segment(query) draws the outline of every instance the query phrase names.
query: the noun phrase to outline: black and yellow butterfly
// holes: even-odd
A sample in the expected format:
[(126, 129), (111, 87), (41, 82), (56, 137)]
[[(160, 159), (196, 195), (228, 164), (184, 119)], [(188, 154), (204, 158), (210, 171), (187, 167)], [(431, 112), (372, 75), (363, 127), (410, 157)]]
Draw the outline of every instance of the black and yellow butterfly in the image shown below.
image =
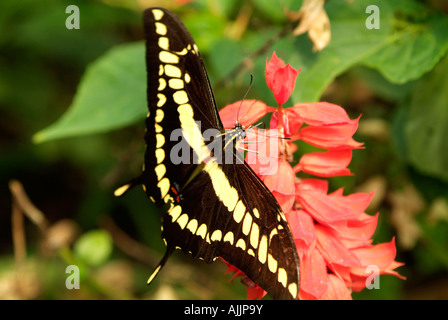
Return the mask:
[[(119, 197), (132, 186), (142, 184), (149, 198), (158, 206), (164, 208), (162, 236), (167, 246), (166, 254), (149, 279), (148, 284), (155, 277), (176, 247), (208, 263), (220, 257), (238, 268), (275, 299), (297, 299), (299, 290), (299, 262), (293, 237), (283, 212), (273, 195), (251, 169), (234, 151), (231, 155), (232, 161), (217, 161), (202, 133), (214, 128), (218, 134), (214, 138), (224, 137), (232, 139), (234, 143), (245, 135), (241, 125), (226, 132), (220, 119), (204, 64), (196, 44), (184, 25), (173, 13), (161, 8), (150, 8), (144, 11), (144, 24), (146, 40), (147, 90), (149, 113), (147, 118), (145, 135), (146, 149), (143, 174), (117, 190), (115, 194)], [(190, 152), (187, 161), (171, 160), (179, 154), (179, 144)], [(175, 131), (182, 141), (172, 137)], [(226, 152), (223, 144), (221, 151)]]

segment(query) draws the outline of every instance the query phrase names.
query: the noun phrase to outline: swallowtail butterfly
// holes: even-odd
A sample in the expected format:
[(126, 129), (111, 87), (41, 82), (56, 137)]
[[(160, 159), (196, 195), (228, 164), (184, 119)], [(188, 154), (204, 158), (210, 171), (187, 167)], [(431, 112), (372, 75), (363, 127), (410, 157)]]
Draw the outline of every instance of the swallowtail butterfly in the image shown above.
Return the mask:
[[(146, 39), (147, 95), (149, 111), (146, 121), (145, 141), (146, 145), (143, 173), (115, 191), (115, 195), (120, 196), (132, 186), (142, 185), (148, 196), (156, 205), (164, 209), (162, 235), (167, 247), (165, 255), (150, 277), (148, 283), (156, 276), (174, 250), (178, 248), (194, 257), (210, 262), (220, 257), (238, 268), (275, 299), (297, 299), (299, 290), (299, 262), (293, 237), (283, 212), (272, 194), (246, 163), (233, 151), (231, 163), (215, 161), (203, 134), (208, 129), (216, 129), (218, 136), (232, 139), (234, 143), (246, 134), (240, 124), (233, 129), (225, 131), (220, 119), (207, 73), (197, 46), (184, 25), (173, 13), (161, 8), (150, 8), (144, 11), (144, 24)], [(171, 135), (177, 128), (193, 157), (186, 163), (173, 163), (172, 157), (180, 143), (172, 139)]]

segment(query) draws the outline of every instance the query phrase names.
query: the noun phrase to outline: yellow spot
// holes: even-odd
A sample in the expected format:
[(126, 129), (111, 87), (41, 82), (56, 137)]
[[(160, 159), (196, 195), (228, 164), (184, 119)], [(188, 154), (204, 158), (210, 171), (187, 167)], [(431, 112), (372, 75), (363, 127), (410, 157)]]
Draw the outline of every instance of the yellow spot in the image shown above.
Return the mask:
[(157, 96), (159, 100), (158, 99), (157, 107), (161, 107), (165, 104), (166, 100), (166, 99), (165, 95), (164, 95), (160, 93), (158, 93)]
[(168, 211), (169, 214), (172, 218), (173, 223), (175, 221), (176, 221), (182, 212), (182, 209), (180, 205), (177, 205)]
[(170, 187), (170, 183), (169, 179), (166, 177), (159, 181), (157, 185), (160, 190), (161, 194), (161, 198), (164, 198), (165, 196), (168, 192)]
[(188, 51), (185, 47), (182, 51), (178, 52), (175, 53), (179, 55), (184, 55), (188, 53)]
[(255, 254), (253, 250), (252, 250), (250, 247), (247, 251), (248, 254), (255, 258)]
[(228, 231), (224, 237), (223, 241), (225, 242), (227, 241), (228, 243), (229, 241), (232, 246), (234, 242), (234, 236), (233, 232), (229, 231), (229, 233)]
[(220, 241), (222, 237), (222, 232), (220, 230), (216, 230), (212, 233), (211, 240), (212, 241)]
[(166, 85), (166, 80), (163, 78), (159, 78), (159, 84), (158, 91), (161, 91), (165, 89)]
[(253, 211), (254, 216), (258, 219), (260, 218), (260, 216), (259, 212), (257, 208), (254, 208)]
[(160, 37), (158, 41), (158, 44), (161, 49), (165, 50), (169, 50), (169, 39), (166, 37)]
[(197, 124), (192, 117), (187, 116), (183, 114), (180, 114), (179, 118), (181, 122), (182, 133), (184, 138), (193, 149), (198, 158), (200, 164), (207, 156), (209, 156), (210, 152), (204, 142), (201, 131)]
[(165, 143), (165, 138), (163, 134), (156, 134), (156, 148), (161, 148)]
[(127, 185), (124, 185), (118, 188), (114, 191), (114, 196), (119, 197), (125, 193), (130, 187), (130, 184), (125, 184)]
[(161, 133), (163, 131), (161, 126), (160, 125), (156, 123), (155, 125), (155, 129), (156, 133)]
[[(235, 188), (230, 185), (229, 181), (224, 173), (221, 169), (216, 162), (209, 162), (205, 165), (204, 169), (209, 175), (215, 192), (221, 202), (226, 206), (229, 211), (233, 211), (239, 199), (238, 194)], [(235, 219), (235, 213), (234, 216)]]
[(163, 64), (160, 64), (159, 67), (159, 76), (162, 76), (164, 72), (164, 69)]
[(252, 218), (249, 212), (246, 212), (243, 223), (242, 228), (243, 233), (246, 235), (248, 235), (249, 234), (252, 223)]
[(183, 104), (179, 106), (177, 110), (178, 110), (179, 114), (181, 114), (189, 117), (193, 117), (194, 115), (193, 109), (190, 104)]
[(196, 44), (193, 44), (193, 48), (196, 53), (199, 53), (199, 50)]
[(294, 299), (297, 299), (298, 291), (297, 284), (295, 283), (291, 283), (288, 287), (289, 292), (290, 292)]
[(158, 9), (153, 9), (152, 12), (154, 16), (155, 20), (159, 20), (163, 17), (164, 13), (162, 10)]
[(159, 109), (156, 110), (155, 121), (156, 123), (160, 123), (163, 119), (164, 118), (164, 114), (163, 110)]
[(156, 29), (156, 33), (160, 35), (166, 35), (167, 31), (167, 30), (166, 26), (163, 23), (157, 22), (155, 24)]
[(240, 223), (242, 219), (246, 208), (242, 201), (240, 200), (239, 200), (234, 211), (233, 216), (234, 220), (238, 223)]
[(167, 63), (175, 64), (179, 63), (179, 57), (176, 55), (170, 52), (166, 51), (161, 51), (159, 54), (159, 58), (162, 62)]
[[(167, 194), (163, 199), (166, 204), (171, 203), (172, 205), (174, 202), (174, 201), (173, 197), (169, 194)], [(173, 205), (168, 209), (168, 212), (175, 206)]]
[(269, 241), (272, 241), (272, 238), (276, 235), (278, 234), (278, 230), (277, 229), (273, 229), (270, 234), (269, 239)]
[[(182, 113), (178, 115), (181, 122), (181, 128), (190, 127), (192, 131), (194, 126), (195, 126), (195, 122), (193, 118), (189, 115)], [(198, 126), (199, 134), (200, 132), (199, 128)]]
[(244, 240), (243, 239), (239, 239), (236, 244), (236, 247), (238, 247), (242, 249), (242, 250), (246, 250), (246, 244)]
[(163, 149), (156, 149), (155, 153), (157, 161), (157, 165), (158, 164), (162, 163), (165, 157), (165, 153)]
[(198, 227), (198, 221), (195, 219), (194, 219), (190, 220), (190, 221), (186, 227), (189, 231), (190, 230), (194, 235)]
[(164, 71), (167, 76), (173, 78), (181, 78), (181, 71), (178, 67), (171, 65), (165, 65)]
[(190, 83), (191, 79), (190, 75), (187, 73), (185, 73), (185, 81), (188, 83)]
[(259, 261), (263, 264), (266, 262), (267, 254), (267, 246), (268, 246), (266, 234), (265, 236), (264, 234), (261, 238), (259, 245), (258, 252), (258, 257)]
[(252, 227), (250, 237), (250, 243), (256, 250), (258, 246), (259, 236), (259, 229), (258, 225), (254, 222), (252, 225)]
[(270, 254), (268, 254), (268, 267), (271, 272), (274, 273), (276, 272), (278, 264), (276, 259)]
[(206, 224), (201, 224), (201, 225), (198, 229), (196, 233), (197, 236), (199, 236), (204, 239), (206, 236), (207, 232), (207, 228)]
[(156, 166), (155, 169), (154, 168), (156, 174), (159, 181), (163, 178), (166, 172), (166, 168), (165, 165), (161, 164), (160, 164)]
[(181, 228), (182, 229), (184, 229), (186, 226), (189, 220), (188, 217), (188, 215), (184, 213), (185, 214), (183, 214), (178, 218), (177, 222)]
[(173, 95), (173, 98), (176, 103), (180, 105), (180, 104), (184, 104), (188, 102), (189, 100), (187, 94), (184, 90), (178, 90), (180, 91), (176, 91)]
[(287, 274), (284, 268), (279, 268), (278, 271), (278, 280), (286, 289), (287, 279)]
[(169, 82), (170, 89), (171, 88), (175, 90), (183, 89), (184, 87), (184, 82), (180, 79), (170, 79)]

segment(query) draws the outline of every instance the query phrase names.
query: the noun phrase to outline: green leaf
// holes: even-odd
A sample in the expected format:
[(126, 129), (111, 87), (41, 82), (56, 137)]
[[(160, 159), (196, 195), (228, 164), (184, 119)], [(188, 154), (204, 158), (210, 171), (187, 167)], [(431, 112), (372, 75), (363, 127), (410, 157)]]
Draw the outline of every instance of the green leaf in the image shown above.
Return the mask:
[(431, 73), (424, 77), (416, 87), (412, 96), (405, 126), (405, 131), (408, 159), (419, 171), (448, 181), (448, 94), (446, 90), (448, 86), (448, 56), (446, 56), (436, 68)]
[(424, 23), (407, 23), (402, 30), (394, 32), (391, 39), (391, 43), (366, 59), (363, 62), (368, 66), (379, 70), (390, 82), (400, 84), (416, 79), (432, 69), (448, 50), (448, 18), (441, 15), (434, 15), (426, 19), (428, 20)]
[(194, 14), (182, 16), (182, 21), (185, 25), (190, 33), (193, 35), (194, 39), (198, 46), (201, 54), (206, 54), (214, 43), (214, 40), (223, 36), (225, 26), (225, 22), (224, 17), (212, 13), (208, 11), (201, 11), (197, 12), (194, 12)]
[(111, 253), (113, 248), (113, 244), (111, 236), (105, 231), (101, 230), (94, 230), (84, 233), (78, 240), (74, 246), (74, 251), (76, 256), (84, 262), (92, 266), (97, 266), (102, 264), (107, 261)]
[(243, 57), (240, 46), (236, 42), (229, 39), (222, 39), (215, 42), (209, 53), (209, 65), (206, 69), (210, 69), (213, 73), (210, 74), (211, 81), (214, 82), (212, 76), (216, 77), (216, 79), (221, 79), (228, 76), (229, 72), (236, 68), (241, 61), (241, 57)]
[(365, 21), (368, 16), (365, 12), (366, 3), (361, 1), (350, 2), (344, 1), (330, 1), (325, 8), (330, 18), (331, 34), (331, 43), (320, 52), (312, 52), (310, 40), (304, 35), (297, 38), (293, 45), (285, 41), (278, 44), (279, 48), (283, 55), (279, 55), (281, 58), (291, 56), (287, 61), (296, 68), (301, 67), (301, 72), (297, 79), (296, 88), (292, 95), (294, 102), (310, 102), (318, 100), (327, 86), (339, 75), (351, 67), (361, 62), (368, 57), (374, 54), (388, 44), (392, 28), (393, 6), (388, 2), (371, 0), (368, 5), (375, 4), (381, 7), (381, 30), (370, 30), (366, 28)]
[(327, 86), (338, 76), (353, 66), (363, 64), (378, 70), (391, 82), (401, 84), (420, 77), (426, 72), (432, 69), (448, 49), (448, 18), (428, 11), (424, 15), (424, 24), (420, 22), (409, 22), (401, 29), (397, 29), (397, 16), (401, 10), (406, 10), (406, 15), (417, 14), (420, 7), (413, 1), (388, 2), (376, 0), (371, 0), (367, 5), (376, 5), (380, 10), (380, 29), (368, 29), (365, 24), (369, 15), (365, 11), (367, 6), (365, 2), (329, 1), (325, 7), (330, 19), (331, 33), (331, 43), (320, 52), (312, 52), (310, 40), (304, 35), (297, 38), (293, 44), (288, 37), (278, 42), (274, 48), (284, 60), (302, 69), (296, 83), (296, 89), (292, 95), (294, 102), (317, 101)]
[(73, 102), (66, 113), (52, 125), (36, 133), (32, 139), (37, 143), (66, 137), (104, 132), (126, 126), (145, 116), (146, 112), (146, 75), (144, 57), (144, 43), (135, 43), (115, 47), (89, 66), (82, 79)]
[(293, 6), (297, 6), (298, 1), (286, 0), (254, 0), (252, 2), (256, 9), (263, 13), (266, 19), (269, 19), (275, 21), (281, 22), (287, 20), (285, 13), (285, 9), (290, 9), (290, 8), (294, 2), (297, 3)]

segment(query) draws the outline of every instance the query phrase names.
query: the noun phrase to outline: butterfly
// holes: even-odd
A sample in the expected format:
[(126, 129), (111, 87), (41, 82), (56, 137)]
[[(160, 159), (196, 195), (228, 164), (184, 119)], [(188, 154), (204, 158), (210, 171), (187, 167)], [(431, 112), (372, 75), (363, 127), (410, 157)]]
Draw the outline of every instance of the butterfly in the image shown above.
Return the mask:
[[(148, 197), (163, 210), (162, 237), (166, 245), (166, 253), (149, 278), (148, 283), (153, 280), (173, 252), (177, 248), (209, 263), (220, 257), (241, 270), (250, 279), (275, 299), (297, 299), (299, 290), (299, 261), (294, 241), (286, 218), (274, 196), (234, 149), (236, 143), (245, 136), (245, 128), (238, 124), (231, 130), (225, 130), (221, 121), (205, 66), (196, 44), (188, 31), (179, 18), (164, 8), (149, 8), (144, 11), (143, 17), (146, 40), (147, 98), (149, 111), (146, 122), (144, 166), (142, 174), (116, 190), (114, 195), (121, 196), (134, 185), (142, 185)], [(225, 156), (225, 161), (218, 161), (217, 152)]]

